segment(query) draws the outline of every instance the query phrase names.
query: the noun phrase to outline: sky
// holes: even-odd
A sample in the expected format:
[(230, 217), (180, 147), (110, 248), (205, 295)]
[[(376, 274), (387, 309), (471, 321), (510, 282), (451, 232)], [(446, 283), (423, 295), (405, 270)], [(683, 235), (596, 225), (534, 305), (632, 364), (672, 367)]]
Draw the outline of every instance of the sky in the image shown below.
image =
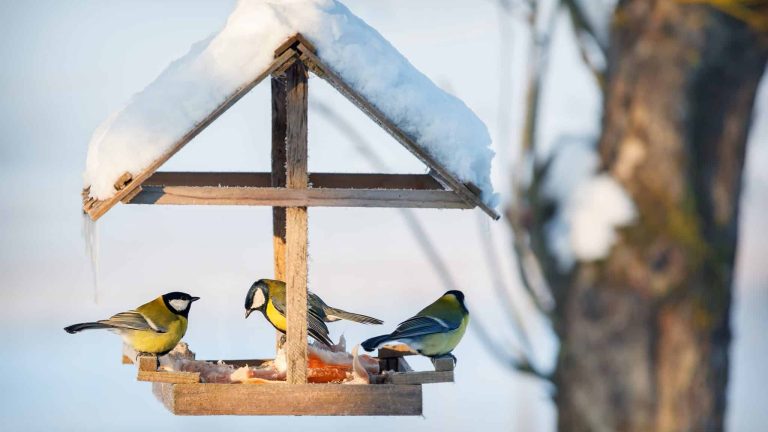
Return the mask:
[[(113, 334), (94, 332), (70, 336), (60, 329), (69, 324), (105, 317), (140, 304), (164, 292), (179, 290), (203, 297), (192, 309), (186, 340), (200, 358), (264, 358), (273, 355), (274, 331), (261, 319), (242, 320), (242, 301), (252, 281), (272, 275), (271, 210), (257, 207), (211, 207), (117, 206), (97, 223), (96, 285), (85, 245), (79, 199), (87, 145), (94, 128), (197, 41), (220, 29), (234, 1), (41, 0), (33, 2), (0, 2), (0, 91), (0, 177), (7, 186), (0, 190), (0, 356), (10, 372), (0, 385), (0, 418), (9, 430), (129, 430), (142, 423), (170, 430), (206, 430), (214, 426), (235, 430), (274, 426), (290, 430), (310, 426), (319, 431), (350, 427), (383, 430), (402, 428), (449, 431), (466, 429), (552, 431), (556, 417), (548, 385), (511, 371), (488, 354), (472, 332), (454, 352), (459, 359), (455, 383), (424, 386), (424, 416), (414, 418), (174, 417), (155, 400), (148, 384), (135, 382), (135, 369), (120, 365), (120, 341)], [(387, 329), (435, 299), (445, 289), (396, 209), (314, 209), (310, 211), (310, 287), (332, 305), (382, 318)], [(499, 130), (519, 130), (520, 103), (503, 122), (496, 118), (500, 79), (498, 12), (492, 1), (349, 1), (345, 4), (387, 38), (434, 81), (463, 99), (487, 124), (494, 138)], [(761, 263), (766, 255), (768, 178), (764, 168), (768, 160), (768, 92), (763, 85), (759, 94), (746, 171), (736, 292), (728, 425), (739, 431), (757, 430), (768, 421), (761, 392), (768, 384), (768, 372), (762, 366), (768, 344), (761, 331), (768, 317), (768, 272)], [(543, 369), (553, 366), (556, 341), (520, 292), (510, 252), (510, 235), (504, 223), (493, 223), (479, 211), (415, 210), (466, 297), (473, 316), (487, 325), (506, 348), (512, 349), (513, 334), (493, 292), (484, 248), (492, 248), (503, 265), (502, 277), (523, 308), (536, 350), (535, 360)], [(256, 88), (163, 167), (172, 170), (268, 171), (269, 165), (270, 110), (268, 85)], [(540, 138), (545, 145), (564, 135), (594, 136), (598, 130), (600, 100), (564, 30), (555, 35)], [(425, 173), (422, 165), (321, 80), (310, 79), (310, 99), (332, 106), (364, 136), (392, 172)], [(309, 111), (310, 171), (371, 172), (371, 164), (341, 132), (316, 111)], [(514, 98), (521, 100), (525, 32), (517, 28), (512, 45)], [(498, 191), (506, 192), (512, 150), (500, 147), (492, 176)], [(372, 335), (371, 327), (338, 322), (330, 327), (334, 337), (343, 333), (352, 344)]]

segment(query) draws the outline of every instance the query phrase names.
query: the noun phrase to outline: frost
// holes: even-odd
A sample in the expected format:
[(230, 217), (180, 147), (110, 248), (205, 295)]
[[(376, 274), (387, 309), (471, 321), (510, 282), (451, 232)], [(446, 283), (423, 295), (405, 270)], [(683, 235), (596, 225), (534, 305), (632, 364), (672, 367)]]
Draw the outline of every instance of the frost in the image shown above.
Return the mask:
[(114, 195), (114, 182), (126, 171), (136, 175), (155, 161), (238, 88), (251, 81), (268, 67), (273, 58), (273, 50), (293, 34), (300, 32), (316, 46), (318, 56), (340, 75), (352, 87), (365, 97), (461, 180), (478, 186), (486, 203), (495, 206), (497, 199), (490, 181), (492, 153), (487, 127), (461, 100), (443, 91), (418, 70), (375, 30), (336, 0), (290, 0), (279, 2), (267, 0), (240, 0), (220, 32), (194, 45), (188, 54), (170, 64), (153, 83), (132, 98), (124, 108), (111, 116), (98, 127), (91, 138), (84, 176), (85, 187), (90, 187), (91, 198), (105, 199)]
[(555, 256), (562, 271), (570, 269), (576, 261), (594, 261), (606, 257), (617, 240), (616, 229), (631, 223), (637, 218), (634, 204), (621, 185), (609, 173), (596, 173), (598, 166), (598, 158), (593, 149), (587, 145), (574, 144), (562, 148), (556, 155), (550, 167), (543, 188), (544, 195), (557, 202), (557, 211), (554, 217), (546, 227), (546, 235), (549, 249)]

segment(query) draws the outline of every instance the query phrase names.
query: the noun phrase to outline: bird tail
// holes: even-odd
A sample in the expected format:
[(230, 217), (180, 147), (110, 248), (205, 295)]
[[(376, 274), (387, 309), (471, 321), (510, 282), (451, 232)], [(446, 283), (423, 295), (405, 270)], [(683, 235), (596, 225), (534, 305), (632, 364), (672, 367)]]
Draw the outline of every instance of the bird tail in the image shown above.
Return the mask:
[(329, 307), (325, 310), (327, 318), (331, 321), (336, 321), (342, 319), (365, 324), (371, 324), (378, 325), (383, 323), (383, 321), (375, 318), (360, 314), (353, 313), (342, 310)]
[(75, 324), (64, 328), (67, 333), (73, 334), (84, 330), (97, 329), (107, 329), (113, 327), (110, 325), (98, 322), (90, 322), (86, 323)]
[(387, 334), (387, 335), (378, 336), (365, 340), (361, 345), (367, 352), (371, 352), (383, 344), (392, 340), (391, 335)]

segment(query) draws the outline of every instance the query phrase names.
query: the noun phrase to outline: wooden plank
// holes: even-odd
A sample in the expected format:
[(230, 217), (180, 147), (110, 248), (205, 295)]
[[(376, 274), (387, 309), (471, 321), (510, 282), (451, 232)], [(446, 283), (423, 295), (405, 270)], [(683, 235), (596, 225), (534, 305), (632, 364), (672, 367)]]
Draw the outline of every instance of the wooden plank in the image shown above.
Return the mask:
[(382, 347), (377, 350), (377, 358), (397, 358), (405, 356), (418, 355), (418, 353), (410, 349), (411, 348), (404, 344), (400, 344), (396, 345), (387, 345)]
[(436, 371), (453, 371), (455, 367), (455, 361), (453, 357), (447, 356), (442, 357), (432, 358), (431, 361)]
[(175, 383), (196, 383), (200, 382), (200, 374), (191, 372), (161, 371), (157, 370), (158, 364), (158, 358), (155, 356), (141, 356), (138, 358), (137, 377), (137, 381)]
[[(285, 160), (284, 149), (282, 154), (275, 154), (274, 146), (283, 142), (277, 138), (277, 143), (273, 142), (273, 173), (239, 172), (156, 172), (142, 184), (146, 186), (188, 186), (192, 187), (211, 186), (234, 187), (285, 187)], [(422, 174), (390, 174), (348, 173), (309, 173), (309, 183), (312, 188), (365, 189), (445, 190), (443, 186), (430, 175)]]
[(397, 363), (397, 372), (412, 372), (414, 371), (410, 365), (408, 363), (404, 357), (400, 357), (395, 359)]
[[(285, 143), (286, 135), (286, 78), (282, 77), (273, 77), (271, 81), (272, 115), (271, 171), (269, 181), (270, 187), (286, 187), (286, 147)], [(273, 207), (273, 240), (274, 262), (274, 279), (285, 280), (285, 219), (286, 211), (285, 207)], [(281, 335), (279, 331), (277, 337), (279, 342)]]
[(200, 374), (196, 372), (185, 372), (163, 371), (143, 371), (139, 370), (137, 376), (137, 381), (150, 382), (157, 382), (178, 384), (193, 383), (200, 383)]
[(165, 153), (156, 160), (152, 164), (136, 175), (132, 179), (124, 188), (116, 192), (111, 198), (91, 204), (87, 203), (84, 209), (89, 215), (92, 220), (96, 220), (128, 195), (162, 165), (221, 115), (225, 112), (265, 78), (270, 76), (272, 72), (294, 56), (294, 52), (286, 52), (271, 63), (269, 67), (248, 83), (239, 88), (224, 101), (206, 117), (198, 123), (179, 140)]
[[(287, 364), (287, 384), (302, 384), (307, 382), (307, 244), (308, 240), (307, 207), (291, 207), (286, 209), (286, 317), (287, 323), (285, 348)], [(306, 189), (308, 185), (307, 116), (308, 106), (307, 71), (304, 63), (296, 62), (286, 72), (287, 91), (286, 96), (287, 113), (286, 118), (286, 188), (291, 189)]]
[(380, 207), (403, 208), (441, 208), (466, 209), (474, 207), (450, 191), (432, 190), (347, 189), (314, 188), (306, 189), (235, 187), (196, 187), (174, 186), (168, 187), (142, 186), (143, 190), (129, 204), (178, 205), (237, 205), (299, 207)]
[[(287, 111), (286, 99), (287, 85), (286, 76), (274, 76), (271, 80), (272, 133), (271, 140), (271, 171), (269, 181), (270, 186), (284, 188), (286, 184), (286, 143)], [(285, 280), (286, 207), (273, 207), (273, 256), (274, 278), (278, 280)], [(276, 351), (281, 348), (284, 335), (276, 329)]]
[(287, 39), (274, 50), (274, 56), (277, 57), (281, 55), (286, 51), (292, 48), (296, 47), (300, 44), (304, 45), (305, 48), (313, 52), (316, 52), (314, 45), (309, 42), (304, 36), (299, 33), (297, 33)]
[(175, 384), (153, 383), (153, 392), (169, 411), (177, 415), (292, 415), (337, 416), (410, 415), (417, 416), (422, 414), (422, 388), (417, 385), (386, 385), (297, 384), (292, 385), (278, 384), (251, 385), (213, 384)]
[(385, 382), (395, 385), (401, 385), (405, 386), (427, 384), (454, 382), (454, 371), (442, 371), (438, 372), (434, 371), (419, 371), (417, 372), (397, 372), (387, 373), (385, 376)]
[(300, 44), (296, 47), (301, 53), (303, 58), (308, 59), (308, 66), (313, 68), (313, 71), (317, 71), (317, 75), (324, 79), (405, 147), (420, 160), (433, 170), (458, 194), (469, 203), (479, 206), (482, 210), (497, 221), (501, 217), (495, 210), (486, 205), (478, 195), (474, 193), (421, 147), (408, 135), (390, 120), (377, 108), (344, 82), (337, 73), (322, 62), (310, 49)]

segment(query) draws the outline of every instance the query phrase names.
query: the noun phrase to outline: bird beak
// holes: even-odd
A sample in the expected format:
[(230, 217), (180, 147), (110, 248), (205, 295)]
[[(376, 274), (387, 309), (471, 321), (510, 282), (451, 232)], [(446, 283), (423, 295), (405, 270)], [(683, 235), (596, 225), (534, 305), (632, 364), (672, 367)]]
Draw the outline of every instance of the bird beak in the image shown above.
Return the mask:
[(245, 315), (246, 320), (253, 311), (253, 309), (248, 309), (250, 310), (246, 310)]
[(192, 302), (196, 301), (200, 299), (200, 297), (191, 297), (191, 302)]

